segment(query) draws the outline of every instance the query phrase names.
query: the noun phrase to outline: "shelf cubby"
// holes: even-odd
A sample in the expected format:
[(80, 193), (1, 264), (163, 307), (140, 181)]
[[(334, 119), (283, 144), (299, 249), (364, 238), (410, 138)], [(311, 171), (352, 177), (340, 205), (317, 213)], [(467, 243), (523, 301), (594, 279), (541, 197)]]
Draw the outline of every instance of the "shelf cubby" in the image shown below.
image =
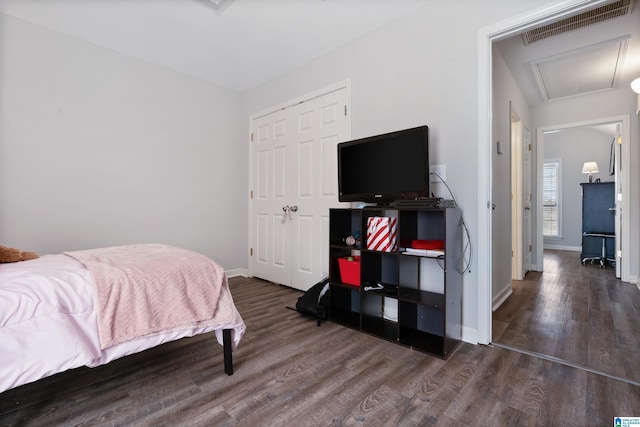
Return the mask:
[(360, 329), (360, 293), (358, 288), (354, 286), (332, 284), (331, 287), (330, 299), (331, 303), (330, 316), (331, 320), (342, 325), (357, 329)]
[[(461, 214), (459, 208), (413, 207), (366, 207), (362, 209), (330, 209), (330, 225), (329, 270), (331, 293), (331, 308), (330, 319), (336, 323), (446, 359), (461, 341), (462, 265), (462, 241)], [(389, 252), (380, 252), (367, 249), (366, 231), (368, 219), (377, 216), (392, 217), (397, 219), (398, 248)], [(442, 240), (445, 254), (437, 258), (403, 254), (404, 249), (411, 247), (413, 240)], [(338, 257), (360, 255), (360, 286), (343, 284)], [(345, 243), (345, 237), (360, 234), (361, 246), (350, 246)], [(383, 289), (368, 289), (382, 284)]]

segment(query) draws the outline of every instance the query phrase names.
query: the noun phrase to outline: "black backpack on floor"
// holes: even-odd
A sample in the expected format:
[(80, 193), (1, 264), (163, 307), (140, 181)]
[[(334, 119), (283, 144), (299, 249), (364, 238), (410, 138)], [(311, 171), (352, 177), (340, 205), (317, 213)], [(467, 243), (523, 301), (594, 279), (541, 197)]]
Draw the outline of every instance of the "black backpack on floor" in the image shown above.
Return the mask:
[(327, 320), (329, 313), (330, 302), (329, 293), (329, 280), (327, 276), (314, 285), (301, 296), (298, 299), (296, 305), (296, 310), (302, 314), (313, 316), (317, 319), (317, 325), (320, 326), (322, 320)]

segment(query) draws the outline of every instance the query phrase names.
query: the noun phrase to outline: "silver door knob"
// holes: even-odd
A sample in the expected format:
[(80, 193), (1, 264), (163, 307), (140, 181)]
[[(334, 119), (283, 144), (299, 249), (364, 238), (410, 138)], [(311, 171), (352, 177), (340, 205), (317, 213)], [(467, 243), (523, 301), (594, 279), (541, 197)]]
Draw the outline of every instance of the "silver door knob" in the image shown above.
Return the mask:
[(298, 210), (298, 206), (296, 205), (294, 205), (289, 208), (291, 211), (292, 212), (297, 212)]

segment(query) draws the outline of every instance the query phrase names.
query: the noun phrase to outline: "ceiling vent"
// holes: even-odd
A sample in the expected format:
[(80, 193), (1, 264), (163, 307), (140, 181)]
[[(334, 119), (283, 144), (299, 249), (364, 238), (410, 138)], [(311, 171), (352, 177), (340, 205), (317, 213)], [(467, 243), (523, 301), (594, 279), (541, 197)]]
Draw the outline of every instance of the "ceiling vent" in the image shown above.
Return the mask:
[(633, 0), (619, 0), (598, 8), (573, 16), (551, 24), (528, 31), (522, 34), (523, 40), (525, 45), (532, 43), (560, 34), (582, 28), (630, 13)]

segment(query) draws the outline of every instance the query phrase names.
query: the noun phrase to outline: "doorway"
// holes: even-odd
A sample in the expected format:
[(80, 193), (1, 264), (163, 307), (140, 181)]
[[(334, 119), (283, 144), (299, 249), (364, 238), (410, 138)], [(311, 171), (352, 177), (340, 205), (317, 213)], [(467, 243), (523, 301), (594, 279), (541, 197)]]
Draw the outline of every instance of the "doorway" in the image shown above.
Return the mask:
[[(630, 250), (629, 230), (631, 225), (629, 215), (624, 215), (628, 210), (628, 203), (630, 196), (630, 122), (630, 116), (617, 116), (540, 128), (537, 131), (537, 156), (538, 160), (537, 176), (538, 200), (542, 200), (542, 184), (545, 135), (555, 132), (588, 128), (598, 128), (609, 127), (611, 142), (610, 147), (607, 151), (609, 159), (599, 163), (605, 163), (600, 167), (604, 176), (612, 176), (615, 183), (615, 259), (615, 277), (628, 282), (630, 275), (630, 263), (628, 262)], [(544, 242), (542, 233), (543, 225), (543, 206), (539, 203), (537, 207), (537, 258), (543, 260)], [(576, 219), (581, 221), (581, 217)]]
[(530, 133), (520, 114), (510, 104), (511, 127), (510, 125), (511, 155), (511, 217), (512, 255), (511, 276), (512, 280), (521, 280), (530, 269), (532, 244), (531, 246), (531, 154)]
[[(542, 230), (543, 206), (540, 202), (535, 206), (536, 216), (537, 261), (544, 272), (533, 272), (522, 280), (513, 282), (513, 294), (488, 322), (492, 327), (490, 338), (496, 346), (501, 346), (596, 372), (637, 384), (640, 378), (625, 357), (617, 355), (635, 347), (639, 341), (633, 327), (637, 320), (628, 318), (628, 313), (635, 312), (632, 307), (639, 298), (636, 287), (611, 278), (613, 274), (611, 270), (602, 270), (597, 266), (582, 266), (576, 253), (564, 251), (543, 252)], [(577, 123), (537, 129), (536, 184), (537, 196), (535, 200), (542, 201), (543, 151), (545, 133), (562, 128), (575, 128), (586, 125), (613, 125), (617, 130), (612, 150), (615, 159), (616, 201), (617, 224), (616, 231), (620, 244), (622, 257), (617, 256), (616, 266), (621, 268), (622, 275), (629, 276), (629, 262), (625, 263), (624, 255), (629, 256), (629, 232), (623, 234), (620, 230), (629, 230), (629, 215), (622, 215), (630, 195), (629, 176), (630, 167), (629, 116), (617, 116)], [(581, 222), (579, 218), (574, 225), (580, 227)], [(608, 160), (603, 168), (608, 171)], [(517, 160), (513, 166), (520, 164)]]
[[(478, 166), (478, 257), (477, 262), (478, 268), (477, 343), (488, 344), (492, 342), (492, 280), (493, 276), (492, 241), (493, 232), (492, 219), (492, 150), (494, 142), (492, 138), (492, 99), (493, 93), (492, 70), (492, 47), (494, 42), (514, 36), (547, 22), (573, 16), (600, 5), (606, 4), (607, 0), (572, 0), (529, 12), (487, 27), (481, 28), (478, 33), (478, 131), (479, 137)], [(628, 198), (629, 186), (622, 183), (623, 197)], [(536, 254), (542, 256), (541, 246), (537, 245)], [(622, 162), (629, 162), (628, 156), (623, 156)], [(541, 263), (543, 259), (539, 258), (534, 262)], [(625, 281), (625, 272), (623, 268), (622, 277)]]

